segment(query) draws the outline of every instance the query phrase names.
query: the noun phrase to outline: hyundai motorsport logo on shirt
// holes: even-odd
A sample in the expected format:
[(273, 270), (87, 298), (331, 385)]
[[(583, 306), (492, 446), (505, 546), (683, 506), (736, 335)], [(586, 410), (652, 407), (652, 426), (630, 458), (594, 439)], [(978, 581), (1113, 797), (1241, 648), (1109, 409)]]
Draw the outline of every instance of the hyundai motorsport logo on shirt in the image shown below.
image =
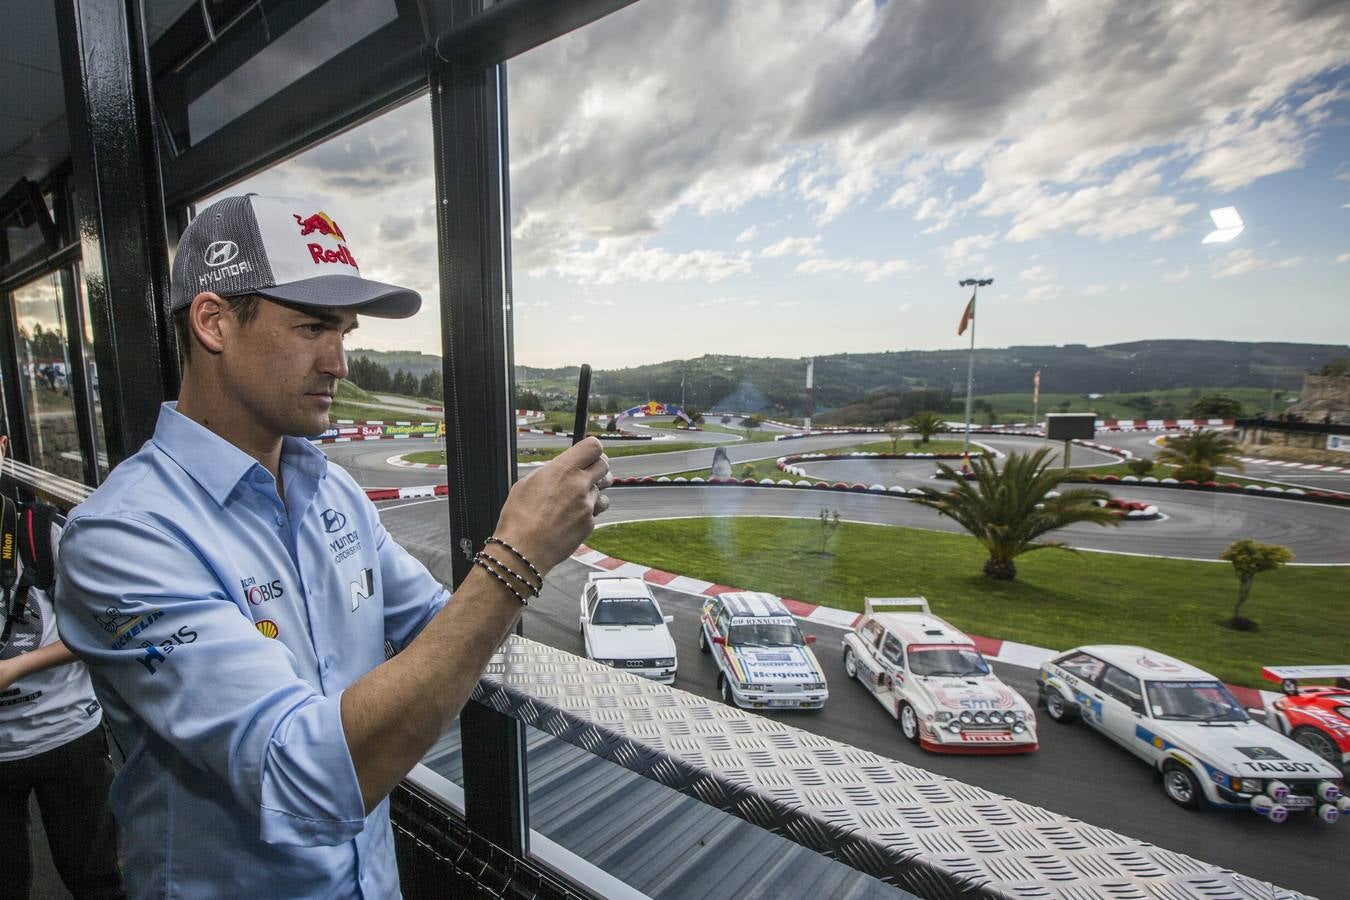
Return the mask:
[(346, 531), (347, 517), (342, 513), (329, 507), (320, 513), (321, 521), (325, 531), (330, 535), (338, 535), (333, 539), (329, 541), (329, 547), (334, 556), (334, 563), (340, 563), (360, 551), (361, 544), (358, 532), (354, 530)]

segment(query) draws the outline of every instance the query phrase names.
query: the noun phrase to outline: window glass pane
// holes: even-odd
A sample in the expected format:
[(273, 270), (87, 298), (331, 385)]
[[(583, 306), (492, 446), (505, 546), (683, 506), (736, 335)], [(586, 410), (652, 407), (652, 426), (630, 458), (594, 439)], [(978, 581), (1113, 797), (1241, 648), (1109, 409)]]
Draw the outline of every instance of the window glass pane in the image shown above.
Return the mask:
[[(194, 80), (213, 84), (187, 105), (191, 142), (195, 144), (287, 86), (398, 17), (398, 10), (393, 0), (330, 0), (274, 40), (269, 39), (266, 12), (251, 29), (261, 34), (267, 45), (223, 77), (214, 69), (200, 72)], [(225, 34), (224, 41), (257, 41), (259, 35), (232, 31)], [(220, 60), (228, 59), (227, 54), (220, 54)]]
[(98, 467), (102, 477), (109, 472), (108, 458), (106, 453), (100, 390), (94, 340), (87, 293), (85, 289), (82, 266), (77, 265), (75, 282), (79, 295), (79, 304), (83, 319), (79, 330), (84, 344), (83, 352), (86, 371), (87, 387), (91, 404), (94, 424), (94, 443), (97, 451)]
[(69, 377), (70, 370), (66, 342), (67, 327), (61, 305), (59, 276), (54, 273), (21, 286), (13, 295), (22, 390), (29, 418), (30, 448), (33, 466), (78, 481), (83, 481), (84, 476)]

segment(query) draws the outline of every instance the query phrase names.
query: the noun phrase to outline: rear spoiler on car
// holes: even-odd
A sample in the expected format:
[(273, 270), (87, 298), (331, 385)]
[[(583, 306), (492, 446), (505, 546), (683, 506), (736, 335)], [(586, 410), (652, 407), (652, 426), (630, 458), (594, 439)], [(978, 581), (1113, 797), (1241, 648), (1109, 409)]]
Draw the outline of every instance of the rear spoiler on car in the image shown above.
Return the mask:
[(1337, 679), (1337, 686), (1347, 686), (1347, 680), (1350, 680), (1350, 665), (1304, 665), (1300, 666), (1269, 666), (1262, 669), (1263, 678), (1280, 683), (1286, 693), (1297, 693), (1298, 681), (1314, 679)]
[(612, 572), (603, 571), (589, 573), (587, 583), (605, 580), (636, 580), (641, 581), (643, 579), (630, 575), (617, 574)]
[(865, 602), (865, 613), (869, 615), (884, 610), (906, 609), (917, 610), (932, 615), (927, 599), (922, 597), (896, 598), (882, 598), (866, 597)]

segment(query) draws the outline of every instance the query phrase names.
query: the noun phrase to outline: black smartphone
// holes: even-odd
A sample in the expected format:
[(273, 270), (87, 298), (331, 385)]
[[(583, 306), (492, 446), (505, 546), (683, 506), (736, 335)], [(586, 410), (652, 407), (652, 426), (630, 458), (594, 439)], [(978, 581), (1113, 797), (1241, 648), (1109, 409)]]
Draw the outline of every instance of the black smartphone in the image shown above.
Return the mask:
[(574, 426), (572, 434), (572, 444), (574, 445), (586, 437), (586, 432), (588, 417), (588, 398), (590, 386), (591, 368), (588, 364), (582, 364), (580, 369)]

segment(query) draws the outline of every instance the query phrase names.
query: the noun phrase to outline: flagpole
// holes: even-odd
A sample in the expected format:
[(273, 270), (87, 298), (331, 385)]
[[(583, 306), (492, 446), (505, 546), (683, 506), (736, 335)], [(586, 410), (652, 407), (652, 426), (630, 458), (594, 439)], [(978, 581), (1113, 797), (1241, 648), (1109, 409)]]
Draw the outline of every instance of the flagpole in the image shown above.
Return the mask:
[(963, 473), (969, 469), (969, 450), (972, 419), (974, 354), (975, 346), (975, 316), (979, 286), (986, 286), (992, 284), (993, 278), (986, 279), (964, 279), (959, 282), (960, 286), (971, 286), (973, 290), (970, 305), (970, 312), (969, 321), (971, 332), (970, 354), (968, 364), (968, 373), (965, 414), (965, 427), (963, 447)]
[(963, 470), (969, 467), (969, 448), (972, 419), (973, 387), (973, 375), (976, 323), (976, 313), (978, 287), (975, 287), (972, 297), (970, 327), (971, 333), (965, 411), (965, 426), (963, 450)]

